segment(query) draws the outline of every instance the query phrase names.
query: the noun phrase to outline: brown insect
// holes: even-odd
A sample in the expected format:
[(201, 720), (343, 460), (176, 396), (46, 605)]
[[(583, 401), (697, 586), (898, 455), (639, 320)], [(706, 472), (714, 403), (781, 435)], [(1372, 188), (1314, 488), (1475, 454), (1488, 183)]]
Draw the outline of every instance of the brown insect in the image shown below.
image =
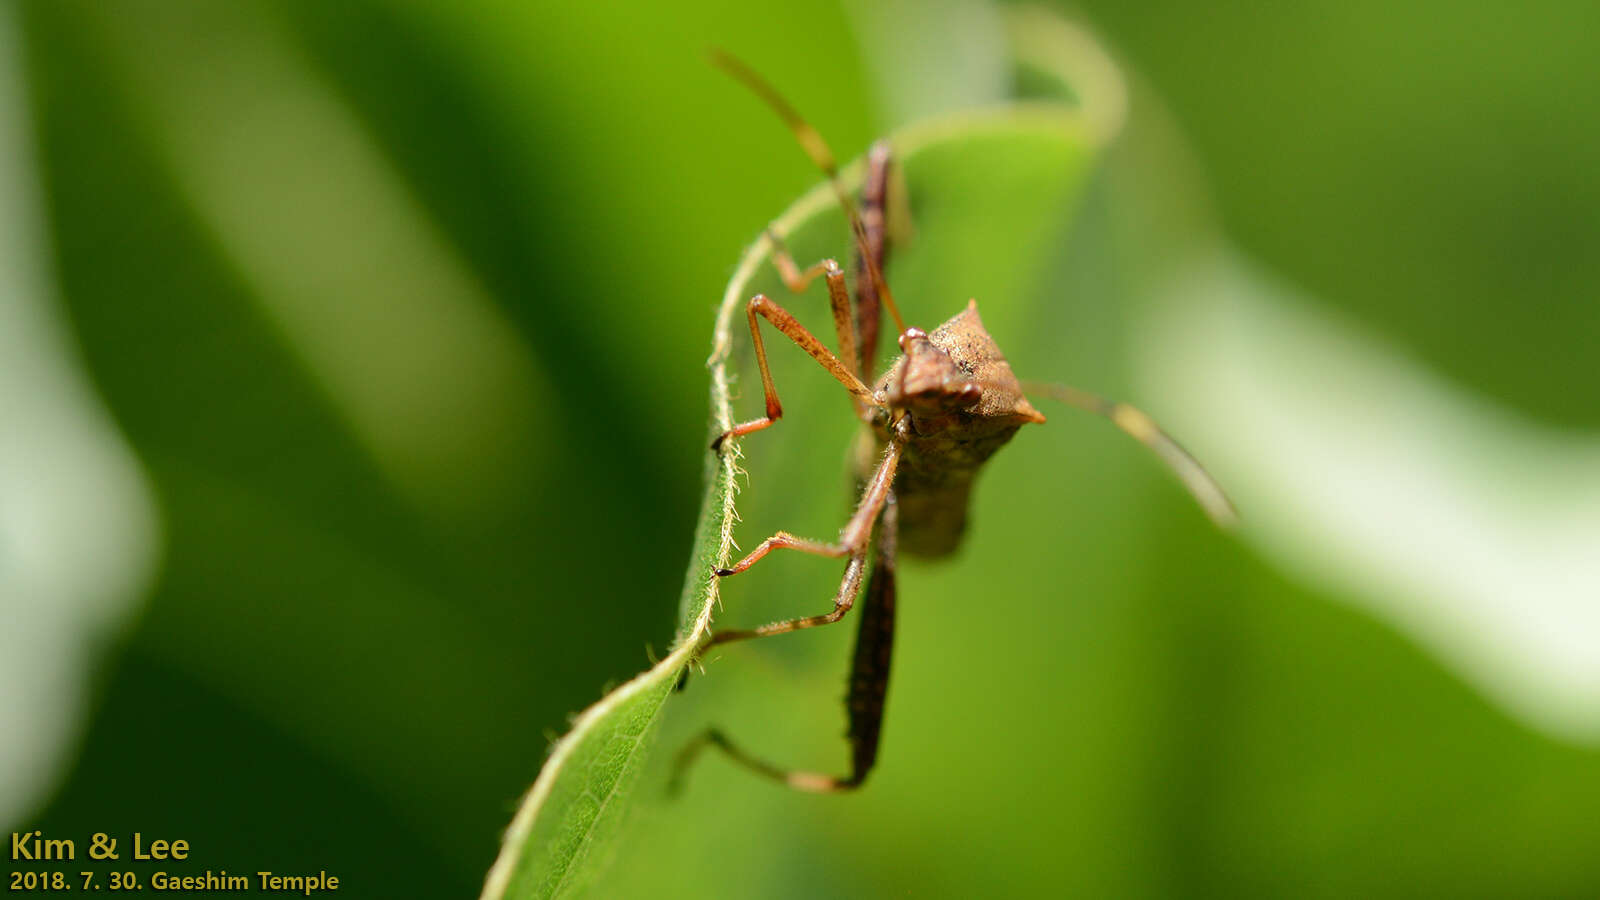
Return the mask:
[[(831, 611), (742, 630), (716, 631), (705, 647), (832, 624), (850, 613), (866, 580), (847, 698), (852, 764), (849, 775), (839, 776), (783, 769), (746, 754), (718, 730), (711, 729), (686, 746), (678, 761), (679, 778), (702, 747), (714, 744), (743, 765), (798, 789), (826, 792), (860, 787), (876, 760), (890, 667), (896, 603), (895, 570), (897, 549), (926, 559), (950, 555), (958, 546), (966, 526), (970, 494), (978, 471), (1023, 425), (1046, 422), (1026, 397), (1030, 391), (1102, 415), (1161, 455), (1217, 524), (1227, 527), (1236, 519), (1232, 504), (1200, 465), (1141, 411), (1071, 387), (1020, 382), (980, 319), (976, 300), (931, 333), (906, 327), (882, 274), (886, 258), (886, 213), (893, 161), (887, 142), (870, 148), (859, 214), (839, 178), (834, 158), (819, 134), (763, 79), (735, 57), (714, 50), (712, 61), (749, 87), (786, 122), (805, 151), (828, 178), (849, 221), (856, 246), (856, 295), (853, 302), (843, 270), (830, 258), (801, 271), (770, 228), (774, 264), (789, 290), (801, 293), (819, 274), (826, 281), (840, 350), (836, 355), (771, 298), (758, 294), (747, 303), (747, 315), (765, 400), (765, 416), (734, 425), (711, 444), (723, 453), (726, 441), (768, 428), (782, 417), (782, 407), (770, 372), (759, 320), (764, 319), (804, 350), (851, 394), (858, 416), (867, 426), (860, 504), (835, 541), (818, 541), (778, 531), (731, 567), (714, 571), (719, 578), (743, 572), (777, 548), (848, 560)], [(861, 378), (872, 368), (882, 303), (896, 324), (901, 355), (870, 388)]]

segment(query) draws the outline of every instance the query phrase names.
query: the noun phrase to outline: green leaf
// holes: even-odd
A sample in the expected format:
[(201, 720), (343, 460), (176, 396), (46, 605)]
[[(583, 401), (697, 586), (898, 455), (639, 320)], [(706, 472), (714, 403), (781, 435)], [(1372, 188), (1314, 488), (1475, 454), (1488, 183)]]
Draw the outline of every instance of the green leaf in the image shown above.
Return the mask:
[[(903, 296), (950, 294), (1004, 299), (1023, 294), (1037, 275), (1043, 252), (1068, 212), (1066, 201), (1081, 180), (1092, 143), (1089, 130), (1071, 107), (1029, 102), (926, 121), (891, 137), (913, 201), (917, 252), (907, 253), (894, 270), (894, 284)], [(675, 683), (707, 637), (720, 596), (711, 569), (728, 564), (733, 544), (738, 442), (730, 442), (707, 463), (707, 487), (682, 599), (679, 637), (671, 654), (579, 715), (568, 735), (559, 740), (505, 835), (501, 854), (487, 877), (483, 898), (557, 897), (585, 883), (617, 833), (661, 713)], [(735, 380), (735, 333), (743, 330), (742, 304), (771, 278), (770, 243), (764, 236), (746, 251), (725, 292), (715, 326), (711, 360), (711, 422), (706, 439), (734, 422), (730, 388)], [(822, 251), (844, 257), (846, 231), (827, 185), (819, 185), (773, 222), (773, 229), (805, 260)], [(858, 186), (862, 170), (858, 161), (841, 173), (848, 187)], [(960, 301), (946, 297), (939, 301), (956, 311)], [(964, 273), (960, 283), (949, 283), (950, 272)], [(988, 227), (999, 215), (1007, 227)]]

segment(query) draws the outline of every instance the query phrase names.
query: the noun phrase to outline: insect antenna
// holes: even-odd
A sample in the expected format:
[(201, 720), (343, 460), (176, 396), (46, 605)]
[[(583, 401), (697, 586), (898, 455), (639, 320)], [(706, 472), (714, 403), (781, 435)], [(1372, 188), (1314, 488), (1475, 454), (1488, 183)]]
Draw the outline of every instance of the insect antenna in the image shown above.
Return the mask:
[(1027, 381), (1020, 383), (1024, 393), (1047, 396), (1060, 402), (1107, 418), (1122, 431), (1149, 447), (1166, 463), (1215, 524), (1226, 530), (1238, 523), (1238, 515), (1232, 503), (1216, 481), (1187, 450), (1167, 434), (1146, 414), (1135, 407), (1075, 388), (1058, 384)]
[(855, 206), (840, 180), (836, 161), (829, 147), (821, 136), (776, 89), (744, 62), (726, 51), (712, 47), (707, 52), (711, 63), (741, 82), (771, 108), (786, 124), (803, 150), (827, 178), (850, 224), (857, 247), (873, 285), (893, 319), (899, 332), (903, 334), (907, 330), (893, 296), (870, 252), (865, 229)]

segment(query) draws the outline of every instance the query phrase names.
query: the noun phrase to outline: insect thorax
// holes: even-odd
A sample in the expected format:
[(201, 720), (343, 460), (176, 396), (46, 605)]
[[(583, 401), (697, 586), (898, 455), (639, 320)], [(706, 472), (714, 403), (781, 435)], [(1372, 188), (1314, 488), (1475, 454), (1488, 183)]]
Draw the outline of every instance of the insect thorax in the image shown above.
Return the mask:
[(903, 353), (875, 386), (889, 405), (872, 423), (880, 448), (891, 439), (891, 429), (904, 446), (894, 485), (900, 514), (900, 549), (914, 555), (936, 558), (955, 551), (964, 532), (972, 484), (983, 463), (1011, 438), (1022, 424), (1045, 421), (1027, 400), (1001, 351), (984, 329), (974, 302), (930, 334), (910, 330), (900, 341)]

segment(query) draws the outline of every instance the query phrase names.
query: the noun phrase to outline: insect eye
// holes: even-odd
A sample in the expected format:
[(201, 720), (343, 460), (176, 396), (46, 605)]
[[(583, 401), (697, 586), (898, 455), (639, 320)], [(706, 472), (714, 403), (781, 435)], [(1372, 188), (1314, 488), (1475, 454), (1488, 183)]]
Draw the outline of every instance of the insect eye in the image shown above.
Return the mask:
[(977, 384), (969, 384), (963, 388), (958, 396), (960, 401), (966, 405), (971, 405), (977, 403), (981, 398), (982, 394), (982, 390)]

